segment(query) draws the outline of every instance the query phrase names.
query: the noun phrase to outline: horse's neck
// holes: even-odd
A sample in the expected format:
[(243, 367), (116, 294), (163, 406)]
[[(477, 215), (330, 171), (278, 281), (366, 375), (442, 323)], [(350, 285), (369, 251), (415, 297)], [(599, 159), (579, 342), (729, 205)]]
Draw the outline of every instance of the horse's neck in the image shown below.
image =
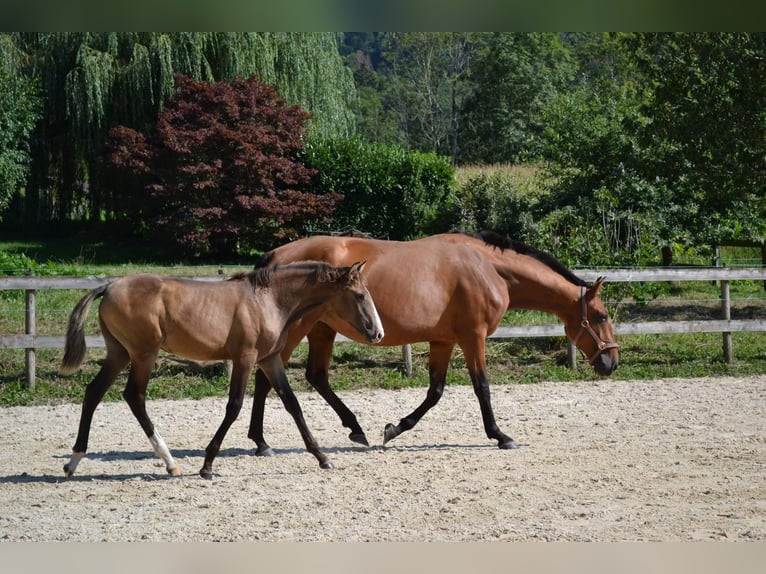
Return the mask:
[(499, 259), (495, 266), (496, 270), (507, 282), (509, 294), (509, 309), (523, 309), (534, 310), (552, 313), (563, 319), (572, 307), (572, 303), (579, 299), (580, 288), (544, 264), (532, 258), (517, 254), (512, 258), (504, 257)]
[(328, 297), (324, 283), (313, 284), (306, 280), (306, 275), (296, 274), (288, 279), (272, 285), (270, 289), (273, 295), (275, 304), (283, 318), (286, 328), (307, 315), (318, 310)]

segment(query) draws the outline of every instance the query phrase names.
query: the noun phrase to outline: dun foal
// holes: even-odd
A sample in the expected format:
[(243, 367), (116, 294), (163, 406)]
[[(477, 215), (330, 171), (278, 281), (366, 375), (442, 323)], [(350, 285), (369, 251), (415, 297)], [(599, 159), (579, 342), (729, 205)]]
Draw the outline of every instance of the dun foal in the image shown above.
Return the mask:
[(318, 460), (322, 468), (332, 468), (332, 463), (321, 451), (306, 424), (298, 401), (288, 383), (280, 354), (284, 347), (288, 329), (298, 320), (314, 321), (321, 316), (331, 316), (371, 343), (379, 342), (384, 336), (383, 327), (363, 276), (364, 262), (345, 267), (335, 267), (325, 263), (305, 262), (264, 269), (236, 276), (225, 282), (206, 282), (144, 274), (124, 277), (93, 290), (77, 303), (69, 319), (61, 373), (71, 373), (80, 366), (85, 356), (84, 321), (91, 304), (100, 296), (99, 320), (107, 351), (103, 366), (85, 391), (79, 428), (71, 459), (64, 467), (65, 475), (70, 478), (87, 451), (89, 432), (94, 411), (121, 371), (130, 363), (130, 370), (123, 396), (148, 438), (156, 455), (162, 459), (170, 475), (181, 475), (180, 467), (145, 411), (146, 386), (160, 350), (195, 360), (232, 360), (233, 366), (225, 418), (207, 447), (201, 477), (211, 478), (213, 461), (228, 430), (241, 409), (248, 378), (256, 365), (262, 370), (296, 422), (307, 448)]

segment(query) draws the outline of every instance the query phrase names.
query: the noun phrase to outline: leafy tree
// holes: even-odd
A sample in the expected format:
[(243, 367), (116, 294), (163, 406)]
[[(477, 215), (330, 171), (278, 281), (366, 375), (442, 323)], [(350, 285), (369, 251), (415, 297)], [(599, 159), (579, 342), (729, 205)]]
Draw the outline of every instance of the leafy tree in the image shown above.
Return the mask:
[(39, 102), (36, 83), (20, 73), (17, 59), (21, 56), (17, 54), (8, 36), (3, 34), (0, 38), (0, 221), (3, 212), (19, 189), (24, 185), (29, 169), (29, 137), (39, 116)]
[(392, 34), (391, 58), (393, 72), (398, 78), (397, 87), (400, 117), (400, 122), (407, 136), (408, 145), (415, 149), (427, 150), (456, 158), (458, 143), (459, 112), (467, 93), (467, 89), (464, 82), (468, 67), (469, 55), (468, 37), (467, 33), (443, 32), (413, 32)]
[(471, 91), (464, 104), (461, 128), (461, 152), (458, 159), (462, 162), (513, 163), (538, 156), (537, 139), (543, 128), (541, 113), (546, 102), (555, 95), (572, 73), (568, 54), (558, 34), (496, 32), (498, 33), (472, 35), (473, 53), (470, 69)]
[(673, 217), (667, 223), (669, 227), (688, 231), (688, 241), (703, 248), (734, 239), (763, 242), (766, 238), (766, 111), (766, 58), (766, 33), (712, 33), (708, 34), (667, 33), (663, 34), (638, 34), (631, 38), (629, 44), (651, 90), (651, 97), (642, 108), (650, 122), (641, 133), (642, 144), (652, 152), (647, 155), (646, 176), (658, 179), (669, 193), (662, 202), (667, 206), (673, 206)]
[(150, 136), (123, 126), (113, 129), (110, 136), (111, 159), (119, 177), (114, 178), (125, 199), (122, 209), (142, 227), (142, 231), (160, 241), (171, 241), (185, 254), (222, 256), (272, 247), (276, 242), (291, 239), (310, 222), (322, 221), (339, 197), (331, 193), (320, 195), (304, 191), (314, 172), (297, 159), (303, 147), (309, 115), (297, 106), (290, 106), (278, 96), (274, 88), (254, 78), (214, 83), (200, 82), (184, 76), (177, 76), (177, 91), (167, 102)]
[(342, 49), (348, 63), (354, 70), (358, 98), (354, 108), (357, 115), (358, 135), (370, 142), (401, 145), (408, 149), (431, 151), (456, 159), (459, 147), (459, 132), (462, 105), (469, 92), (467, 77), (470, 54), (469, 34), (452, 32), (446, 33), (427, 32), (389, 33), (345, 33)]
[(560, 91), (549, 100), (542, 111), (542, 154), (547, 158), (546, 173), (551, 186), (551, 194), (540, 202), (542, 225), (551, 248), (570, 262), (604, 265), (624, 264), (631, 265), (645, 262), (652, 248), (659, 246), (656, 238), (668, 207), (662, 200), (662, 185), (647, 182), (642, 171), (646, 153), (638, 142), (638, 131), (645, 121), (639, 110), (645, 94), (628, 57), (616, 36), (591, 34), (567, 38), (578, 66), (575, 79), (568, 89)]

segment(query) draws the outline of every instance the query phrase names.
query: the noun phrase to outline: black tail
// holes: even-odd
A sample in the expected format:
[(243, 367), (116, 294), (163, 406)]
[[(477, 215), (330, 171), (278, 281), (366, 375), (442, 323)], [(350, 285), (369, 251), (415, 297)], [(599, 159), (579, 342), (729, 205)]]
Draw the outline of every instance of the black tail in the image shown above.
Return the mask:
[(105, 284), (93, 290), (81, 298), (74, 308), (69, 318), (66, 337), (64, 356), (59, 371), (63, 374), (73, 373), (83, 362), (86, 352), (86, 347), (84, 331), (84, 323), (88, 312), (94, 300), (104, 295), (109, 284)]

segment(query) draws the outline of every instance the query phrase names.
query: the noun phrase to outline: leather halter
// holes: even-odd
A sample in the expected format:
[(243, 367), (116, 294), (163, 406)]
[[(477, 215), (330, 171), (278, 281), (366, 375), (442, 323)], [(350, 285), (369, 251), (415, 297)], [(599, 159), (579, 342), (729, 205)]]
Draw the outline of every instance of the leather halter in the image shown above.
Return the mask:
[(587, 310), (585, 298), (587, 287), (581, 287), (580, 301), (581, 311), (581, 317), (580, 328), (572, 341), (576, 345), (583, 333), (588, 333), (592, 338), (596, 344), (597, 348), (593, 355), (588, 357), (582, 349), (580, 349), (584, 356), (588, 358), (589, 364), (593, 365), (597, 358), (605, 351), (611, 349), (619, 348), (619, 345), (613, 341), (605, 341), (601, 339), (591, 326), (587, 318)]

